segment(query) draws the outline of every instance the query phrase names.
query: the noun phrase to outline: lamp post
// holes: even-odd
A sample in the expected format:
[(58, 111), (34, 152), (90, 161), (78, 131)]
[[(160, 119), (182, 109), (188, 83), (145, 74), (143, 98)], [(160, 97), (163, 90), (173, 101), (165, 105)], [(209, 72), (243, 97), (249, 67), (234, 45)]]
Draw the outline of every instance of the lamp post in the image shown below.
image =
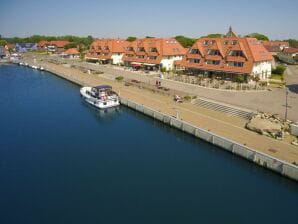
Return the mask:
[(287, 121), (288, 109), (289, 108), (291, 107), (288, 105), (288, 96), (289, 92), (287, 88), (286, 89), (286, 97), (285, 112), (285, 121)]

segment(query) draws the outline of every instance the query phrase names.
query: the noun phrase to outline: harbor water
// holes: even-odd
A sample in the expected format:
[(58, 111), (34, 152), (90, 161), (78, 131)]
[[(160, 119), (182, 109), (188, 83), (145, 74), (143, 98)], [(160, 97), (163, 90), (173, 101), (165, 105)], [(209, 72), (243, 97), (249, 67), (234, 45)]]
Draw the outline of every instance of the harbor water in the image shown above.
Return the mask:
[(256, 165), (189, 135), (165, 125), (128, 108), (121, 107), (103, 111), (89, 106), (80, 98), (79, 87), (50, 73), (16, 65), (0, 65), (0, 224), (21, 223), (31, 224), (92, 223), (212, 223), (296, 223), (298, 219), (298, 183)]

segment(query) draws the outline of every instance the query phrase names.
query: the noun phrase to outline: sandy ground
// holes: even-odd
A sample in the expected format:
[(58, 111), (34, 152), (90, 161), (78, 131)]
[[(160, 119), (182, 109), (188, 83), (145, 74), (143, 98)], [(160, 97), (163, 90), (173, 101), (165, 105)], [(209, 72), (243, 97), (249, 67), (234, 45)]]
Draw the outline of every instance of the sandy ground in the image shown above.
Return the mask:
[(178, 110), (181, 119), (201, 128), (212, 131), (214, 133), (225, 137), (253, 148), (259, 151), (270, 155), (276, 158), (293, 163), (293, 162), (298, 163), (298, 147), (290, 144), (289, 142), (277, 140), (252, 132), (244, 128), (246, 120), (236, 117), (232, 117), (219, 112), (201, 108), (190, 103), (175, 103), (171, 96), (164, 95), (155, 93), (152, 91), (133, 86), (125, 86), (124, 83), (111, 80), (98, 75), (91, 74), (87, 74), (77, 69), (66, 67), (62, 65), (56, 65), (45, 61), (37, 63), (60, 74), (65, 78), (74, 80), (82, 84), (93, 86), (101, 84), (110, 84), (116, 92), (120, 93), (121, 96), (172, 116), (176, 116)]

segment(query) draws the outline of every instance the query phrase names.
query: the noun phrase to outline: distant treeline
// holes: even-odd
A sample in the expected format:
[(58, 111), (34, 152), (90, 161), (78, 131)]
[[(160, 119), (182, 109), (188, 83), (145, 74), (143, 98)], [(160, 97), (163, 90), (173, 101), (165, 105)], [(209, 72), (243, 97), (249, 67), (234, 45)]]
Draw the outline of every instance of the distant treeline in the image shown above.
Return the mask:
[(21, 43), (39, 43), (40, 41), (44, 41), (63, 40), (68, 41), (72, 44), (69, 44), (69, 47), (72, 47), (79, 46), (83, 48), (89, 48), (90, 45), (94, 39), (92, 36), (82, 37), (74, 36), (70, 35), (62, 36), (49, 36), (39, 35), (35, 35), (28, 37), (22, 38), (18, 37), (6, 38), (1, 38), (1, 34), (0, 36), (0, 45), (10, 44)]
[[(74, 35), (56, 36), (35, 35), (28, 37), (23, 38), (15, 37), (9, 38), (5, 38), (0, 36), (0, 46), (3, 46), (9, 43), (11, 44), (20, 43), (37, 43), (41, 41), (64, 40), (68, 41), (71, 43), (68, 45), (66, 45), (66, 48), (78, 46), (80, 46), (80, 48), (88, 49), (94, 39), (92, 36), (83, 37), (73, 36)], [(182, 46), (188, 48), (192, 46), (195, 42), (197, 38), (192, 38), (181, 35), (179, 35), (174, 38), (182, 45)], [(245, 36), (248, 37), (254, 37), (259, 40), (269, 40), (269, 39), (266, 35), (258, 33), (253, 33)], [(294, 39), (286, 39), (288, 40), (284, 40), (289, 42), (290, 47), (294, 47), (298, 48), (298, 40)], [(211, 37), (209, 38), (218, 37), (225, 37), (225, 35), (216, 33), (214, 34), (209, 34), (202, 37)], [(130, 42), (131, 42), (137, 39), (137, 37), (131, 36), (126, 39), (126, 40)], [(152, 38), (154, 37), (149, 36), (146, 36), (146, 38)]]

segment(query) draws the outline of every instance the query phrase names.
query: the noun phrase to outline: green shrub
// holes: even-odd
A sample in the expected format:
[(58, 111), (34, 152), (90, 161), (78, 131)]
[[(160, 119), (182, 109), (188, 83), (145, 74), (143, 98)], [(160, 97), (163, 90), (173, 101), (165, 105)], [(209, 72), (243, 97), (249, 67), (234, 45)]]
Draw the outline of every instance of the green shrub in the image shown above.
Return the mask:
[(167, 68), (163, 67), (159, 70), (164, 73), (165, 71), (166, 73), (166, 69)]
[(115, 78), (115, 80), (120, 81), (121, 81), (125, 78), (123, 76), (119, 76)]
[(100, 71), (96, 71), (95, 74), (103, 74), (105, 72)]
[(191, 100), (193, 98), (191, 96), (187, 95), (183, 97), (185, 98), (184, 99), (187, 101)]
[(286, 67), (282, 65), (278, 65), (275, 69), (272, 70), (272, 73), (275, 74), (279, 75), (283, 75), (283, 74), (286, 69)]

